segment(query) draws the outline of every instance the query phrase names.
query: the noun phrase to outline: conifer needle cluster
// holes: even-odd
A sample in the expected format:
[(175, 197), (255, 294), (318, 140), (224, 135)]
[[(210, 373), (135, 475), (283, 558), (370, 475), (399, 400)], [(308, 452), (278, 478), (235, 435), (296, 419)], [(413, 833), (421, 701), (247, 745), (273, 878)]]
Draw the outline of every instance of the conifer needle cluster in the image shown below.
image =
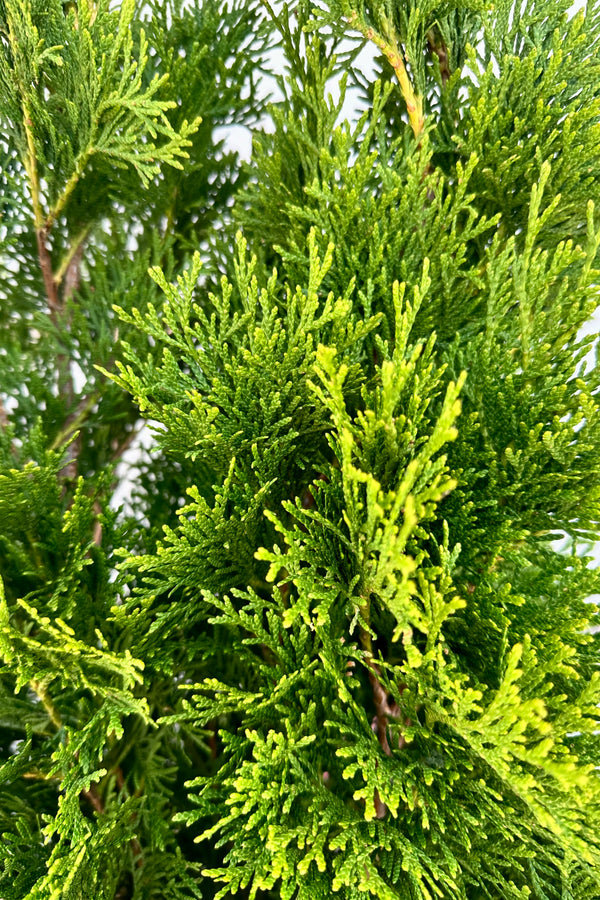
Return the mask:
[[(600, 532), (600, 368), (589, 323), (600, 302), (600, 2), (574, 12), (568, 0), (298, 0), (294, 3), (245, 0), (0, 0), (0, 900), (225, 900), (593, 900), (600, 897), (600, 647), (596, 619), (600, 574), (590, 554)], [(245, 163), (224, 139), (232, 126), (252, 130), (252, 159)], [(273, 50), (285, 61), (270, 103), (263, 89)], [(345, 119), (349, 96), (359, 112)]]

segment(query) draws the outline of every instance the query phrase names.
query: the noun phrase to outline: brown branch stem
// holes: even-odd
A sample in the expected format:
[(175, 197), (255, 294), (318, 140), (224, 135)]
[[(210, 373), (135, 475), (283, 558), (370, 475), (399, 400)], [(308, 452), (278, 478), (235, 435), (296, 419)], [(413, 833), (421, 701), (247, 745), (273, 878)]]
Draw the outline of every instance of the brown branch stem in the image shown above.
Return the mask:
[(61, 304), (58, 295), (57, 286), (55, 282), (52, 270), (52, 263), (50, 253), (47, 244), (48, 231), (46, 226), (36, 228), (36, 236), (40, 268), (44, 284), (48, 306), (52, 320), (56, 324), (57, 317), (61, 310)]
[(35, 146), (32, 129), (33, 123), (28, 105), (23, 98), (23, 110), (28, 152), (25, 162), (25, 168), (28, 176), (34, 216), (34, 226), (38, 232), (44, 228), (40, 196), (39, 179), (37, 169), (37, 159), (35, 151)]
[[(63, 724), (62, 719), (43, 683), (31, 680), (30, 686), (39, 698), (47, 712), (54, 726), (59, 730)], [(105, 805), (97, 789), (96, 784), (92, 783), (89, 788), (80, 791), (80, 795), (100, 816), (105, 814)], [(138, 839), (134, 837), (130, 842), (136, 867), (140, 867), (143, 863), (142, 849)], [(27, 772), (22, 776), (29, 779), (45, 779), (60, 780), (60, 776), (47, 776), (40, 772)], [(120, 791), (125, 790), (125, 781), (121, 767), (119, 765), (115, 771), (115, 778)]]
[[(54, 222), (70, 196), (79, 178), (80, 168), (71, 177), (55, 209), (46, 217), (43, 210), (34, 131), (34, 123), (26, 86), (20, 78), (18, 83), (21, 99), (21, 105), (27, 149), (25, 154), (24, 165), (28, 179), (31, 197), (34, 227), (36, 238), (39, 264), (51, 320), (56, 326), (63, 306), (58, 291), (59, 280), (55, 279), (53, 272), (51, 254), (48, 244), (49, 233)], [(66, 299), (77, 289), (79, 281), (79, 265), (81, 260), (80, 243), (73, 250), (73, 258), (79, 256), (76, 265), (71, 258), (66, 272), (72, 276), (65, 292)], [(65, 376), (65, 389), (68, 396), (73, 396), (73, 386), (67, 362), (61, 354), (57, 360), (58, 376), (60, 389), (61, 374)], [(8, 36), (15, 59), (19, 56), (19, 47), (11, 26), (8, 32)]]
[(104, 814), (105, 810), (104, 806), (93, 784), (91, 784), (89, 790), (82, 790), (81, 795), (100, 815)]
[(41, 702), (55, 728), (58, 730), (62, 727), (62, 720), (59, 713), (46, 689), (46, 685), (42, 682), (32, 680), (30, 682), (30, 686)]
[[(365, 651), (369, 681), (371, 685), (375, 714), (373, 725), (380, 745), (385, 755), (391, 758), (392, 752), (388, 738), (388, 719), (391, 717), (396, 719), (400, 717), (402, 711), (395, 702), (389, 703), (388, 694), (381, 680), (381, 669), (374, 659), (371, 634), (369, 630), (370, 618), (370, 599), (366, 599), (361, 609), (361, 615), (366, 627), (360, 626), (360, 639), (361, 645)], [(384, 818), (387, 812), (387, 807), (381, 800), (377, 791), (375, 789), (374, 802), (377, 818)], [(404, 746), (404, 737), (400, 735), (398, 741), (399, 750)]]
[(62, 429), (55, 438), (49, 449), (54, 451), (78, 431), (81, 425), (85, 423), (90, 412), (99, 399), (99, 394), (93, 393), (82, 398), (73, 413), (68, 416)]
[(425, 120), (423, 112), (423, 99), (416, 94), (407, 71), (402, 51), (398, 45), (391, 23), (386, 22), (388, 34), (384, 37), (372, 27), (367, 25), (355, 9), (348, 18), (349, 24), (361, 33), (368, 40), (375, 44), (387, 59), (396, 75), (406, 106), (410, 125), (416, 140), (420, 140), (424, 128)]
[(92, 541), (96, 547), (100, 547), (102, 542), (102, 525), (98, 517), (102, 514), (102, 509), (99, 501), (95, 499), (93, 506), (93, 510), (97, 518), (93, 530)]
[(58, 781), (61, 779), (55, 775), (51, 775), (43, 772), (37, 771), (29, 771), (22, 773), (21, 777), (28, 780), (47, 781)]
[(432, 28), (427, 34), (427, 42), (430, 50), (437, 56), (439, 63), (442, 85), (445, 86), (450, 78), (451, 74), (448, 50), (441, 37), (438, 40), (435, 32)]
[[(63, 721), (52, 699), (47, 690), (46, 685), (42, 682), (31, 680), (30, 686), (41, 702), (45, 709), (54, 727), (59, 731), (63, 726)], [(89, 789), (80, 791), (80, 796), (86, 800), (99, 814), (103, 814), (105, 810), (102, 801), (93, 784), (91, 784)]]
[[(61, 311), (79, 287), (81, 276), (81, 266), (86, 238), (89, 232), (89, 228), (85, 228), (73, 242), (63, 262), (64, 270), (62, 265), (57, 276), (53, 276), (54, 289), (58, 293), (58, 285), (64, 276), (64, 281), (62, 298), (59, 302)], [(66, 379), (67, 395), (72, 399), (75, 392), (69, 362), (65, 357), (61, 356), (58, 361), (59, 373), (61, 368), (68, 373)], [(66, 330), (70, 330), (70, 322), (65, 321), (63, 316), (63, 326)], [(73, 446), (74, 456), (79, 454), (79, 447)], [(79, 437), (77, 443), (81, 442)]]
[(78, 161), (75, 170), (67, 182), (64, 189), (55, 206), (49, 213), (45, 221), (45, 227), (49, 230), (59, 217), (64, 209), (70, 197), (78, 183), (90, 157), (94, 151), (89, 148), (81, 154), (81, 158)]
[(85, 242), (92, 228), (88, 225), (76, 236), (60, 264), (59, 268), (54, 275), (55, 286), (59, 287), (63, 279), (68, 280), (70, 272), (73, 278), (73, 269), (76, 269), (78, 274), (83, 253)]
[[(33, 128), (34, 124), (26, 86), (20, 77), (18, 83), (21, 100), (21, 105), (27, 149), (24, 160), (24, 166), (28, 177), (40, 267), (43, 279), (48, 304), (51, 316), (54, 320), (60, 308), (56, 286), (52, 273), (51, 259), (46, 242), (48, 231), (42, 207), (37, 155)], [(8, 35), (14, 58), (18, 59), (20, 50), (12, 27), (8, 27)]]
[(134, 427), (125, 437), (120, 443), (114, 443), (112, 448), (111, 461), (115, 462), (119, 461), (124, 454), (129, 448), (139, 433), (138, 429)]

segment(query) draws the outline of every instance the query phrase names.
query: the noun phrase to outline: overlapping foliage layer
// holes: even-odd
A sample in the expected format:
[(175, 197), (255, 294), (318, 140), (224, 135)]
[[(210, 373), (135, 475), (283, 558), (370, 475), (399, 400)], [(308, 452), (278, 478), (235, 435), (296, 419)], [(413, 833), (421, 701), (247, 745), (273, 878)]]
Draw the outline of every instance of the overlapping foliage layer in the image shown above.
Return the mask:
[[(0, 890), (1, 900), (221, 898), (434, 900), (580, 900), (600, 897), (599, 648), (594, 622), (600, 579), (589, 555), (600, 528), (600, 376), (593, 335), (582, 329), (598, 306), (600, 158), (600, 3), (573, 14), (569, 0), (284, 3), (3, 0), (0, 4), (1, 219), (0, 224)], [(257, 87), (269, 44), (284, 54), (279, 99), (266, 108)], [(246, 165), (222, 143), (224, 126), (253, 128), (253, 158)], [(347, 95), (360, 110), (351, 124), (342, 117)]]

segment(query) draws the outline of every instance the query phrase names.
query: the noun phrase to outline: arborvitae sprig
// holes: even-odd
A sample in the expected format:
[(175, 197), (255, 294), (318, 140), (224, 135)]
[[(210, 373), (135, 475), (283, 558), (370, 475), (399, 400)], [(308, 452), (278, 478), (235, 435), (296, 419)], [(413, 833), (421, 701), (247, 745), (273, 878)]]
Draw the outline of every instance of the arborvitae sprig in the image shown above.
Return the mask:
[[(432, 900), (588, 900), (600, 894), (599, 639), (595, 624), (600, 577), (589, 555), (600, 524), (598, 336), (584, 329), (598, 305), (599, 3), (573, 15), (567, 0), (402, 3), (389, 0), (246, 4), (219, 0), (135, 3), (7, 1), (0, 4), (1, 217), (0, 421), (0, 898), (21, 900), (225, 897)], [(281, 99), (269, 108), (257, 93), (265, 48), (272, 43), (282, 52)], [(247, 166), (223, 150), (221, 126), (252, 126), (254, 155)], [(122, 459), (141, 429), (144, 444), (127, 482)], [(345, 96), (360, 97), (356, 121), (340, 122)], [(361, 68), (367, 46), (376, 60), (374, 75)]]
[[(115, 578), (115, 550), (125, 544), (131, 552), (141, 541), (139, 523), (118, 513), (114, 493), (126, 472), (119, 463), (139, 430), (139, 412), (119, 388), (112, 387), (96, 366), (112, 367), (120, 336), (137, 342), (115, 318), (114, 302), (127, 309), (153, 299), (153, 283), (146, 278), (149, 265), (160, 265), (171, 278), (181, 269), (189, 246), (205, 239), (208, 225), (223, 221), (240, 172), (236, 154), (223, 155), (217, 126), (253, 122), (261, 109), (254, 78), (265, 40), (247, 46), (257, 15), (252, 4), (161, 4), (152, 9), (134, 4), (9, 2), (0, 4), (0, 117), (2, 124), (2, 174), (0, 361), (0, 571), (3, 579), (0, 747), (1, 897), (187, 897), (199, 895), (196, 868), (183, 854), (170, 827), (172, 797), (180, 790), (173, 758), (190, 761), (185, 749), (157, 732), (153, 718), (164, 700), (149, 695), (140, 677), (146, 663), (131, 656), (130, 639), (110, 618), (110, 607), (122, 601), (124, 589)], [(191, 166), (183, 197), (174, 209), (169, 169), (180, 172), (183, 159)], [(152, 512), (156, 530), (172, 513), (167, 495)], [(172, 32), (161, 30), (162, 14), (169, 14)], [(214, 208), (198, 216), (207, 197)], [(215, 53), (218, 33), (227, 38)]]

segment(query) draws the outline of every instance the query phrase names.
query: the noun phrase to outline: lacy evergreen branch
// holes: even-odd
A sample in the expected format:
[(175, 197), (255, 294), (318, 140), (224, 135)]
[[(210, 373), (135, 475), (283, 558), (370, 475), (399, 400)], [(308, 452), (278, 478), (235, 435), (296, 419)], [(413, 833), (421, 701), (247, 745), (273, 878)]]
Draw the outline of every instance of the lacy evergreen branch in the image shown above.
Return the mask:
[[(593, 552), (600, 533), (600, 373), (594, 324), (600, 279), (600, 2), (563, 0), (280, 0), (0, 0), (0, 899), (9, 900), (569, 900), (600, 899), (600, 630), (596, 622), (600, 575)], [(251, 158), (243, 159), (231, 135), (251, 136)]]

